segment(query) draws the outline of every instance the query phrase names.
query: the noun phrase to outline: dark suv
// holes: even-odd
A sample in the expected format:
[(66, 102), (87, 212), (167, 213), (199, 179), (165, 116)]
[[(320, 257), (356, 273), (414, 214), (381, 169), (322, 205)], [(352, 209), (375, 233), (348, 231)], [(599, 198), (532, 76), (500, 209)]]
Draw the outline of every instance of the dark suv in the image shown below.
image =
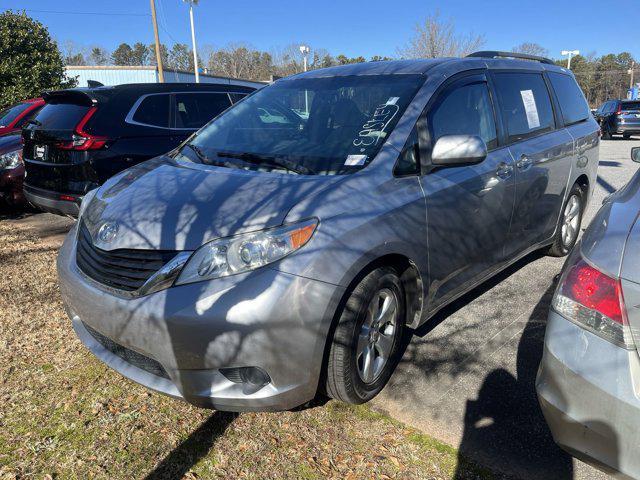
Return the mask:
[(601, 126), (602, 136), (603, 139), (611, 139), (614, 134), (620, 134), (626, 139), (635, 134), (640, 134), (640, 100), (608, 100), (597, 109), (594, 116)]
[(43, 94), (46, 104), (34, 119), (23, 128), (25, 176), (24, 191), (26, 198), (34, 205), (46, 211), (64, 215), (77, 216), (80, 202), (83, 196), (115, 174), (131, 166), (169, 151), (218, 114), (254, 90), (243, 81), (244, 85), (224, 84), (130, 84), (108, 87), (86, 88), (47, 92)]

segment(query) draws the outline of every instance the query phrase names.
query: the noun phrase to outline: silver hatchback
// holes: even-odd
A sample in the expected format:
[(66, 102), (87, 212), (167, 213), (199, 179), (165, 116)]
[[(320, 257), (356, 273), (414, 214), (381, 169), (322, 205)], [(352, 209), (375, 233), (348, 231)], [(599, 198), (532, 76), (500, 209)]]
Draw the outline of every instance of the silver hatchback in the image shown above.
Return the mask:
[(542, 58), (506, 59), (498, 52), (482, 52), (465, 59), (374, 62), (313, 71), (279, 80), (247, 97), (210, 122), (174, 151), (118, 174), (84, 198), (78, 221), (59, 254), (58, 269), (63, 299), (78, 336), (97, 357), (122, 374), (150, 388), (201, 406), (227, 410), (286, 410), (311, 400), (319, 390), (345, 402), (362, 403), (374, 397), (387, 382), (401, 353), (403, 333), (428, 321), (438, 310), (527, 253), (541, 248), (556, 256), (568, 254), (576, 240), (583, 211), (595, 183), (599, 143), (598, 128), (571, 73)]

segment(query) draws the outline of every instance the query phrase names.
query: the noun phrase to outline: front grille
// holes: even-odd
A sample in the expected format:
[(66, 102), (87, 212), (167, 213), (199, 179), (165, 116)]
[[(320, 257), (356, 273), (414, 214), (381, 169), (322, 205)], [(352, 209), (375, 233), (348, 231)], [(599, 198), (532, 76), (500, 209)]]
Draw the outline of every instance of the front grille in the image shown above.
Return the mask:
[(104, 285), (126, 291), (134, 291), (141, 287), (149, 278), (174, 257), (179, 252), (173, 251), (151, 250), (119, 249), (111, 251), (102, 250), (94, 246), (91, 236), (87, 228), (81, 223), (79, 230), (76, 259), (77, 264), (81, 271), (94, 280)]
[(146, 371), (151, 374), (169, 379), (170, 378), (161, 364), (153, 359), (125, 347), (117, 343), (98, 332), (87, 324), (83, 322), (85, 328), (103, 347), (115, 355), (132, 365)]

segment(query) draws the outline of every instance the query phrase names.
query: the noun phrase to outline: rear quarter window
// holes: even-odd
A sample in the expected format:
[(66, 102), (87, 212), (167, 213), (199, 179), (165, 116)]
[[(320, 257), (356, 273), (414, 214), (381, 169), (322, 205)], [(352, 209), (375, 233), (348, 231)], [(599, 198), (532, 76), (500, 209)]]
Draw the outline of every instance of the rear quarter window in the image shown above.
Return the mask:
[(152, 94), (142, 98), (142, 100), (137, 107), (130, 120), (134, 122), (150, 126), (168, 128), (170, 124), (170, 94)]
[(542, 74), (538, 73), (519, 73), (503, 72), (495, 74), (495, 82), (502, 115), (506, 124), (510, 142), (516, 141), (550, 131), (554, 128), (553, 112), (548, 90)]
[(4, 127), (9, 125), (30, 106), (28, 103), (21, 103), (8, 108), (4, 110), (0, 111), (0, 127)]
[(573, 77), (563, 74), (550, 72), (548, 75), (559, 102), (561, 112), (565, 125), (570, 125), (590, 118), (590, 111), (583, 94)]
[(90, 107), (81, 105), (66, 103), (47, 103), (39, 112), (34, 119), (38, 122), (38, 129), (55, 130), (73, 130), (88, 111)]

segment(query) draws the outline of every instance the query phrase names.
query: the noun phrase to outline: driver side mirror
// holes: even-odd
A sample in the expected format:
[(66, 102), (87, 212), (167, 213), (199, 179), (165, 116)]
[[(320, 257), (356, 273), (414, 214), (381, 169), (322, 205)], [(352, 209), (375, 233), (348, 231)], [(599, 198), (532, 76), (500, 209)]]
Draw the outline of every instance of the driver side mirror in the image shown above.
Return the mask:
[(640, 163), (640, 147), (633, 147), (631, 150), (631, 157), (632, 161), (639, 163)]
[(488, 153), (486, 144), (479, 136), (473, 135), (444, 135), (437, 140), (431, 153), (431, 163), (435, 166), (451, 166), (475, 164), (483, 161), (486, 157)]

